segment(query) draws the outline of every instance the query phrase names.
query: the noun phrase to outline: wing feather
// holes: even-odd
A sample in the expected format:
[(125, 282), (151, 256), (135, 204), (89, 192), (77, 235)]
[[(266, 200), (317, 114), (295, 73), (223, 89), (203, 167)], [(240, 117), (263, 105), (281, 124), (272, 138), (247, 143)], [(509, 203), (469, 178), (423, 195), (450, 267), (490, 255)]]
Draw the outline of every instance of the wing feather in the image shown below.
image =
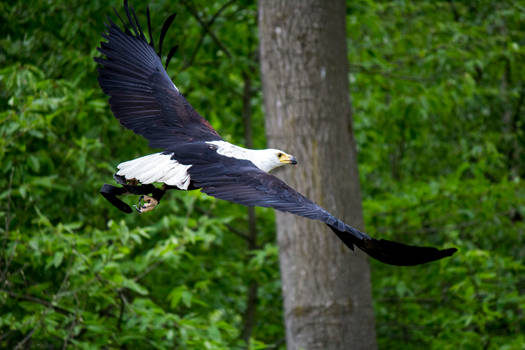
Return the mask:
[[(126, 23), (116, 11), (117, 16), (122, 22), (122, 29), (110, 19), (106, 25), (107, 31), (101, 36), (108, 41), (102, 42), (98, 50), (104, 56), (94, 58), (99, 65), (99, 83), (104, 92), (110, 96), (109, 102), (113, 113), (123, 126), (148, 139), (150, 146), (168, 149), (184, 142), (221, 140), (220, 136), (203, 117), (199, 115), (177, 89), (168, 76), (162, 64), (160, 56), (164, 38), (175, 16), (169, 16), (162, 28), (159, 44), (159, 55), (155, 51), (148, 9), (147, 16), (150, 42), (147, 41), (133, 8), (128, 7), (127, 0), (124, 4)], [(170, 59), (176, 50), (172, 48), (169, 53)]]
[(455, 248), (440, 250), (430, 247), (411, 246), (382, 239), (377, 240), (336, 218), (327, 211), (296, 191), (281, 180), (274, 176), (262, 171), (249, 161), (219, 155), (213, 150), (206, 147), (205, 149), (179, 150), (174, 151), (174, 157), (183, 164), (192, 164), (188, 171), (195, 187), (201, 188), (202, 192), (217, 198), (249, 206), (271, 207), (281, 211), (324, 222), (343, 242), (346, 246), (353, 250), (355, 245), (372, 257), (387, 264), (398, 265), (417, 265), (436, 260), (452, 255), (456, 250)]

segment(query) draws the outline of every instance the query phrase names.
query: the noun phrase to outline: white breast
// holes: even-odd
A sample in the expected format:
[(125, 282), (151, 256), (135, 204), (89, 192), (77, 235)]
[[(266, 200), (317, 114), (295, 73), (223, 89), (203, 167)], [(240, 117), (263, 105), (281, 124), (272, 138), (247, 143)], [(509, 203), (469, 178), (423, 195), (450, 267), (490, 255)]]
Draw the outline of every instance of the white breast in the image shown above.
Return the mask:
[(117, 175), (124, 176), (127, 180), (136, 179), (142, 184), (150, 184), (156, 182), (164, 183), (168, 185), (175, 186), (181, 189), (187, 190), (190, 183), (190, 177), (187, 171), (192, 165), (184, 165), (171, 158), (171, 154), (156, 153), (121, 163), (116, 167), (118, 168)]

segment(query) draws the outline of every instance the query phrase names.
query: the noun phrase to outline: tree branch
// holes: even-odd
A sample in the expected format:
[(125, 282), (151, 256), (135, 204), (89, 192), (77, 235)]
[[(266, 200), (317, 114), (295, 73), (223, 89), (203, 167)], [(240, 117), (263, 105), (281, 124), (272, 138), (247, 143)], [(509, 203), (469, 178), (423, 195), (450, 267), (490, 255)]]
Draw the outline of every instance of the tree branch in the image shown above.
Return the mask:
[(123, 318), (125, 307), (127, 303), (127, 300), (123, 294), (123, 291), (119, 289), (118, 294), (120, 301), (120, 309), (117, 324), (117, 328), (120, 332), (121, 328), (121, 325)]
[[(231, 225), (227, 223), (222, 223), (229, 231), (242, 238), (247, 241), (249, 241), (249, 235), (237, 229)], [(198, 207), (194, 207), (194, 211), (195, 210), (200, 214), (207, 216), (211, 218), (215, 218), (215, 217), (211, 212), (207, 211), (204, 210)], [(183, 202), (178, 198), (175, 199), (181, 203)]]
[(353, 63), (349, 63), (350, 71), (357, 71), (361, 73), (377, 75), (376, 74), (389, 78), (414, 82), (422, 83), (426, 82), (430, 82), (434, 80), (433, 78), (423, 77), (407, 76), (394, 74), (390, 72), (377, 69), (364, 67), (363, 65)]
[[(15, 167), (14, 166), (11, 170), (8, 187), (7, 202), (7, 210), (5, 218), (5, 227), (4, 238), (2, 244), (2, 251), (6, 253), (6, 246), (9, 239), (9, 232), (11, 219), (11, 202), (12, 184)], [(18, 241), (18, 238), (15, 242), (15, 245), (9, 256), (5, 256), (4, 268), (2, 272), (2, 276), (1, 277), (0, 282), (3, 282), (6, 278), (10, 263), (14, 255)]]
[(74, 328), (77, 324), (77, 319), (74, 319), (71, 323), (68, 329), (68, 333), (64, 340), (62, 348), (62, 350), (66, 350), (69, 342), (72, 339), (74, 339)]
[[(201, 35), (190, 57), (189, 61), (186, 62), (181, 69), (182, 71), (185, 70), (191, 66), (192, 66), (198, 52), (202, 44), (204, 38), (207, 32), (207, 31), (203, 26), (201, 33)], [(210, 20), (208, 20), (206, 24), (208, 29), (210, 28), (221, 13), (228, 7), (236, 1), (237, 0), (231, 0), (226, 3), (214, 14)], [(188, 7), (187, 3), (186, 5), (185, 3), (186, 7)]]
[(135, 277), (133, 280), (136, 282), (143, 278), (145, 276), (150, 272), (157, 267), (164, 261), (160, 260), (157, 260), (159, 261), (154, 262), (143, 271), (136, 276)]
[(205, 31), (203, 30), (202, 30), (201, 35), (191, 55), (189, 60), (185, 63), (181, 69), (181, 71), (183, 71), (192, 66), (198, 52), (201, 46), (205, 35)]
[(0, 289), (0, 293), (1, 292), (7, 293), (10, 296), (19, 300), (22, 300), (31, 302), (39, 304), (53, 309), (57, 312), (67, 316), (71, 315), (75, 315), (74, 314), (73, 312), (58, 306), (54, 305), (50, 302), (49, 301), (32, 296), (28, 295), (24, 295), (13, 292), (6, 290)]
[(204, 21), (197, 12), (195, 8), (185, 0), (182, 1), (182, 2), (188, 10), (192, 16), (196, 19), (203, 29), (209, 34), (212, 39), (221, 50), (225, 53), (228, 58), (231, 58), (232, 56), (227, 48), (223, 45), (215, 34), (210, 28), (210, 27), (207, 22)]
[(29, 341), (36, 329), (36, 327), (32, 329), (29, 331), (22, 341), (19, 342), (14, 349), (15, 350), (22, 349), (27, 342)]
[(457, 10), (454, 0), (448, 0), (449, 3), (451, 8), (454, 19), (454, 21), (459, 22), (460, 18), (460, 16)]
[[(438, 222), (438, 226), (426, 227), (411, 231), (405, 231), (401, 228), (396, 228), (396, 229), (406, 235), (432, 233), (443, 232), (455, 229), (460, 229), (476, 225), (481, 223), (485, 221), (484, 219), (475, 219), (452, 225), (444, 225), (440, 226)], [(390, 227), (381, 226), (383, 227), (378, 227), (374, 230), (380, 233), (389, 231)], [(503, 211), (495, 213), (495, 215), (512, 214), (512, 211)]]
[(224, 4), (219, 9), (212, 17), (208, 22), (208, 27), (210, 27), (215, 21), (222, 12), (228, 7), (237, 1), (238, 0), (230, 0)]

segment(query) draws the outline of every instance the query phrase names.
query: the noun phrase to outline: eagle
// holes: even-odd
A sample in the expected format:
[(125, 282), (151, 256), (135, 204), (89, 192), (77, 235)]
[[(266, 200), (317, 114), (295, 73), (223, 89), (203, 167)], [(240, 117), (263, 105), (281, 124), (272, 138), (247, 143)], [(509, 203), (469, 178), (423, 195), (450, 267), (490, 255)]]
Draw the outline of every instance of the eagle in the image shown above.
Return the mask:
[[(198, 190), (213, 197), (247, 206), (268, 207), (325, 223), (351, 251), (356, 247), (383, 263), (394, 265), (418, 265), (450, 256), (456, 252), (456, 248), (442, 249), (407, 245), (383, 239), (375, 239), (342, 221), (270, 173), (273, 169), (286, 165), (294, 165), (298, 163), (294, 156), (277, 149), (254, 150), (241, 147), (228, 142), (192, 107), (169, 77), (166, 70), (171, 59), (177, 50), (176, 46), (170, 49), (163, 67), (162, 60), (162, 49), (164, 38), (176, 15), (170, 15), (163, 24), (157, 48), (152, 35), (149, 7), (146, 12), (149, 40), (145, 35), (133, 8), (124, 0), (125, 20), (114, 10), (122, 25), (118, 25), (108, 16), (102, 36), (104, 40), (97, 49), (103, 56), (93, 58), (98, 64), (98, 81), (104, 93), (108, 95), (111, 110), (122, 126), (147, 139), (151, 148), (158, 148), (162, 151), (118, 164), (114, 177), (119, 186), (105, 184), (100, 191), (107, 200), (123, 212), (131, 213), (132, 209), (117, 197), (126, 194), (141, 195), (136, 208), (139, 213), (154, 209), (168, 189), (187, 190)], [(160, 189), (155, 183), (162, 184)]]

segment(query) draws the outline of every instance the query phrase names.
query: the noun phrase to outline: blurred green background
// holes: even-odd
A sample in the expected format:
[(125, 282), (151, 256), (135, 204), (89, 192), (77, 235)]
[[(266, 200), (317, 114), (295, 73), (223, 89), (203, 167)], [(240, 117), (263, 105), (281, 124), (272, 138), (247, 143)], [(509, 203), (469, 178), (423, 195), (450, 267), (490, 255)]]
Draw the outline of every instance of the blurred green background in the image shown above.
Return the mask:
[[(247, 326), (248, 285), (257, 281), (257, 300), (250, 349), (284, 349), (283, 316), (273, 211), (257, 208), (257, 249), (247, 249), (247, 208), (219, 201), (196, 192), (169, 192), (158, 208), (144, 215), (126, 215), (116, 210), (97, 193), (101, 185), (110, 182), (117, 163), (153, 152), (143, 139), (122, 128), (114, 118), (98, 84), (95, 61), (105, 16), (123, 5), (118, 1), (0, 1), (0, 348), (245, 349), (243, 333)], [(414, 244), (460, 248), (454, 257), (422, 266), (398, 268), (371, 261), (378, 344), (383, 349), (525, 349), (525, 223), (525, 152), (525, 1), (379, 1), (353, 0), (347, 2), (347, 38), (351, 96), (367, 231), (372, 235)], [(180, 46), (167, 72), (192, 104), (229, 141), (244, 145), (243, 107), (252, 110), (255, 148), (265, 147), (261, 89), (257, 53), (257, 5), (249, 1), (151, 1), (150, 8), (156, 38), (164, 18), (173, 11), (179, 13), (165, 43)], [(135, 2), (137, 14), (145, 27), (145, 2)]]

